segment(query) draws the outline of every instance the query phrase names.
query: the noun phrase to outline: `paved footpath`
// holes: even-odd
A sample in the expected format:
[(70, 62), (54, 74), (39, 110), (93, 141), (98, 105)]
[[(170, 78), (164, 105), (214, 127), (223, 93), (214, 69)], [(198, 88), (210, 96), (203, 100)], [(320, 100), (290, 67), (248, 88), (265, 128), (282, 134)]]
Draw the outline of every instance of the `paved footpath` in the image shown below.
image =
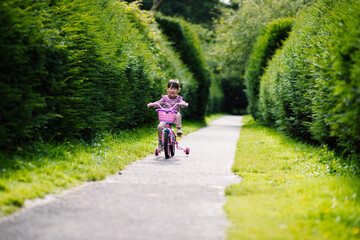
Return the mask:
[(230, 173), (240, 129), (241, 116), (224, 116), (208, 126), (186, 136), (180, 142), (180, 146), (189, 146), (191, 149), (189, 157), (182, 152), (176, 150), (176, 155), (170, 159), (165, 159), (163, 153), (159, 157), (151, 156), (128, 165), (120, 175), (111, 176), (102, 181), (87, 183), (56, 196), (51, 195), (42, 200), (35, 201), (29, 206), (9, 217), (0, 220), (0, 240), (30, 239), (43, 240), (70, 240), (74, 239), (91, 240), (141, 239), (152, 240), (210, 240), (225, 239), (226, 229), (229, 224), (223, 209), (226, 199), (223, 193), (226, 187), (242, 179)]

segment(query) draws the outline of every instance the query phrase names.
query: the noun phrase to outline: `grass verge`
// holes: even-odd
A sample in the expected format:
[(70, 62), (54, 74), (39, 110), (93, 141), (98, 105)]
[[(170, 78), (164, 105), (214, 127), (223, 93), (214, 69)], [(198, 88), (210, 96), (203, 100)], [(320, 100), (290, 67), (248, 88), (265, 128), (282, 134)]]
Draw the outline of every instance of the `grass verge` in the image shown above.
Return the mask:
[(228, 229), (227, 239), (360, 239), (360, 182), (357, 165), (343, 164), (332, 152), (324, 148), (311, 146), (288, 138), (273, 130), (256, 124), (251, 117), (247, 116), (242, 120), (245, 124), (242, 128), (238, 143), (233, 171), (244, 179), (241, 183), (233, 185), (226, 190), (227, 202), (224, 208), (232, 224)]
[[(45, 196), (50, 193), (58, 193), (62, 190), (72, 187), (87, 181), (94, 181), (103, 179), (107, 176), (113, 174), (122, 169), (128, 164), (136, 160), (141, 159), (152, 153), (157, 145), (157, 132), (155, 127), (144, 127), (131, 130), (122, 131), (117, 133), (104, 132), (100, 134), (91, 142), (75, 141), (59, 143), (42, 143), (38, 142), (18, 149), (17, 153), (8, 154), (4, 152), (0, 152), (0, 217), (10, 214), (19, 209), (23, 206), (26, 199), (32, 199)], [(182, 130), (185, 135), (207, 125), (204, 122), (184, 121)], [(222, 115), (212, 115), (205, 118), (207, 123)]]

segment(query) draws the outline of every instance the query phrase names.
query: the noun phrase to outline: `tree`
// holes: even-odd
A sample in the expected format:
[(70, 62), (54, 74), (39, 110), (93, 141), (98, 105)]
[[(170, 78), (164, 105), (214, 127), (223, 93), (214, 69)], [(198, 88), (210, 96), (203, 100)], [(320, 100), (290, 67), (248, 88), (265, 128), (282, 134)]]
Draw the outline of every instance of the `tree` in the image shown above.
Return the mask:
[[(208, 27), (212, 24), (213, 20), (219, 18), (221, 13), (219, 7), (226, 4), (220, 2), (220, 0), (203, 0), (199, 1), (187, 0), (141, 0), (141, 9), (151, 11), (158, 11), (167, 16), (180, 17), (192, 23), (199, 24)], [(133, 2), (136, 0), (127, 0), (127, 2)]]
[(153, 0), (153, 4), (151, 8), (152, 11), (158, 11), (166, 0)]
[[(232, 7), (225, 10), (219, 23), (216, 27), (217, 39), (216, 55), (219, 63), (219, 70), (224, 84), (231, 84), (227, 87), (223, 86), (224, 89), (230, 89), (235, 97), (244, 95), (244, 77), (249, 58), (253, 49), (254, 44), (259, 34), (264, 30), (266, 25), (271, 21), (275, 19), (284, 17), (295, 16), (299, 10), (311, 4), (315, 0), (276, 0), (270, 1), (246, 0), (231, 0)], [(224, 105), (231, 106), (233, 100), (232, 98)], [(236, 84), (234, 81), (240, 81)]]

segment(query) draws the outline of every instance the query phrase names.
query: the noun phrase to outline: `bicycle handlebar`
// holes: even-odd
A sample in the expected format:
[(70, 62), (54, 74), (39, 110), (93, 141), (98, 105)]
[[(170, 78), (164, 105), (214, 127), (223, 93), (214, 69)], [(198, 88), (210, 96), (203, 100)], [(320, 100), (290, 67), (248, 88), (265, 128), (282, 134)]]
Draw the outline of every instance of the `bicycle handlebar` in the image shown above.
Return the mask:
[(173, 111), (177, 111), (173, 109), (175, 108), (175, 107), (179, 105), (179, 103), (177, 103), (172, 107), (168, 109), (164, 108), (158, 103), (153, 103), (156, 104), (158, 106), (159, 106), (160, 109), (164, 110)]

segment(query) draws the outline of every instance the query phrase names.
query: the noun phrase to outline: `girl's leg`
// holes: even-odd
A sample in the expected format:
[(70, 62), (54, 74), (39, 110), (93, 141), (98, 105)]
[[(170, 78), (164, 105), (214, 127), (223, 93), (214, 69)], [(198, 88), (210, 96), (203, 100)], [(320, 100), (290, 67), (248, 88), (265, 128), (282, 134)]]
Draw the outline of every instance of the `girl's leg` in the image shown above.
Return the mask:
[(182, 135), (181, 129), (182, 125), (182, 115), (179, 113), (177, 113), (174, 120), (174, 124), (176, 124), (177, 130), (177, 135), (180, 136)]
[(166, 123), (164, 122), (160, 122), (158, 126), (158, 139), (159, 141), (158, 146), (158, 150), (161, 151), (163, 150), (162, 136), (162, 132), (164, 128), (166, 125)]
[(164, 122), (160, 122), (157, 129), (158, 131), (158, 137), (159, 141), (162, 141), (162, 132), (165, 127), (166, 127), (166, 123)]

